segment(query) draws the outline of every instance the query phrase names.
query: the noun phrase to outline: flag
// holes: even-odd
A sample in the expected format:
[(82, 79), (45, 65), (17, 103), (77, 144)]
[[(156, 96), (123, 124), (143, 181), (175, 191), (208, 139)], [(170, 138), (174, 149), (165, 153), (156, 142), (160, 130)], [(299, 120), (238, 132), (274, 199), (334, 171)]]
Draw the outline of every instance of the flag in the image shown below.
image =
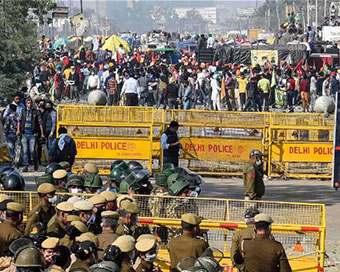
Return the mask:
[(225, 79), (223, 76), (221, 86), (221, 100), (223, 100), (226, 95)]
[(294, 70), (297, 71), (299, 71), (301, 73), (302, 70), (303, 60), (300, 60), (298, 64), (297, 65)]
[(121, 57), (117, 49), (116, 54), (116, 63), (119, 64), (120, 64), (120, 59)]
[(234, 46), (236, 46), (236, 42), (235, 38), (233, 38), (233, 42)]
[(239, 35), (237, 35), (237, 41), (240, 42), (241, 41)]
[(274, 69), (272, 73), (271, 88), (272, 88), (276, 86), (277, 85), (276, 76), (275, 70)]
[(246, 39), (244, 37), (242, 40), (242, 43), (246, 43)]
[(152, 54), (152, 62), (155, 63), (156, 61), (156, 57), (153, 51)]
[(310, 70), (309, 64), (307, 59), (306, 58), (305, 66), (304, 70), (307, 72), (311, 71)]
[(140, 64), (141, 60), (141, 56), (138, 50), (137, 55), (137, 60)]

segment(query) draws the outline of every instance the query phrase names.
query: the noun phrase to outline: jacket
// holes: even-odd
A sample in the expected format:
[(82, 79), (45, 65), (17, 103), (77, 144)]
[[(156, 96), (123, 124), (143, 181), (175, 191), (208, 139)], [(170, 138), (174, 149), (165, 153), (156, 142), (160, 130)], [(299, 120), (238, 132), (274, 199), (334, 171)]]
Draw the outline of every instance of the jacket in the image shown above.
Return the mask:
[[(40, 111), (39, 111), (35, 109), (31, 109), (31, 117), (32, 121), (31, 126), (32, 124), (32, 134), (39, 134), (40, 130), (40, 126), (42, 123), (42, 121)], [(22, 136), (24, 133), (25, 126), (27, 114), (27, 110), (26, 108), (21, 111), (20, 126), (20, 130)]]

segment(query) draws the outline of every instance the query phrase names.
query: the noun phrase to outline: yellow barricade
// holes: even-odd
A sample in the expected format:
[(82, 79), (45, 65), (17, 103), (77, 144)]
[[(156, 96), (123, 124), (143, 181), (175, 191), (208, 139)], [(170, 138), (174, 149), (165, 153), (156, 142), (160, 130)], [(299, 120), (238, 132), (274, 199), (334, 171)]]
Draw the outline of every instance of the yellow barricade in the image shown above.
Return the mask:
[[(317, 271), (317, 267), (323, 268), (324, 264), (326, 222), (325, 217), (325, 204), (296, 203), (265, 201), (251, 201), (227, 199), (187, 198), (164, 196), (133, 195), (134, 199), (138, 202), (141, 209), (137, 223), (159, 236), (161, 243), (161, 248), (158, 263), (165, 270), (169, 268), (169, 257), (166, 247), (171, 237), (180, 230), (180, 216), (187, 212), (195, 213), (203, 218), (201, 225), (204, 237), (208, 240), (209, 245), (223, 251), (225, 256), (221, 263), (226, 267), (226, 271), (232, 271), (230, 257), (231, 237), (237, 230), (247, 227), (244, 223), (244, 211), (251, 205), (258, 207), (259, 211), (270, 215), (274, 222), (272, 228), (275, 239), (283, 244), (291, 265), (294, 271)], [(8, 195), (14, 200), (23, 204), (26, 208), (25, 219), (28, 213), (39, 200), (37, 192), (21, 192), (1, 191)], [(90, 197), (90, 194), (76, 194), (86, 198)]]
[(173, 120), (177, 120), (180, 124), (179, 134), (183, 152), (180, 158), (181, 165), (201, 174), (228, 175), (241, 175), (244, 164), (248, 161), (249, 152), (253, 149), (258, 149), (267, 155), (264, 168), (269, 177), (286, 176), (290, 177), (331, 178), (332, 146), (334, 117), (325, 118), (322, 114), (292, 113), (260, 113), (190, 110), (160, 110), (149, 107), (119, 107), (64, 105), (58, 105), (58, 126), (66, 126), (70, 134), (77, 142), (78, 153), (75, 164), (75, 170), (81, 168), (85, 162), (91, 161), (97, 163), (102, 173), (108, 174), (112, 159), (139, 160), (151, 170), (159, 170), (162, 163), (162, 151), (160, 145), (160, 138), (167, 125)]

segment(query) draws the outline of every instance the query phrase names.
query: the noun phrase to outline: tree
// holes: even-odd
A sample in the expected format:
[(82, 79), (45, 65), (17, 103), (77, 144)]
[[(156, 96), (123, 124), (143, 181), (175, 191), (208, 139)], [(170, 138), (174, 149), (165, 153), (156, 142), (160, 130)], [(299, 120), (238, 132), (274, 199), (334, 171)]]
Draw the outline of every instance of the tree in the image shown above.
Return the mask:
[(37, 30), (35, 24), (27, 20), (28, 12), (30, 8), (36, 8), (35, 12), (39, 19), (47, 12), (49, 7), (53, 7), (52, 0), (2, 0), (0, 3), (0, 104), (4, 105), (10, 98), (23, 84), (27, 72), (31, 72), (36, 64), (38, 64), (41, 57), (41, 53), (39, 50), (39, 45), (37, 39)]

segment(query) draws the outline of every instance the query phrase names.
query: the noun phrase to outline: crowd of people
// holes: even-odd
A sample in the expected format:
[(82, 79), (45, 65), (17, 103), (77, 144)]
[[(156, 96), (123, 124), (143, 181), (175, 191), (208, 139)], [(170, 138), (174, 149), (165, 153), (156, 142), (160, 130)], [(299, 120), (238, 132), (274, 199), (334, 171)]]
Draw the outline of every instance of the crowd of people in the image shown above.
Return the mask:
[[(106, 97), (106, 105), (153, 106), (157, 108), (169, 108), (190, 109), (195, 108), (211, 110), (246, 111), (274, 111), (278, 107), (290, 112), (294, 110), (313, 112), (313, 106), (317, 97), (323, 95), (333, 95), (337, 92), (339, 84), (339, 75), (337, 70), (328, 68), (324, 66), (321, 71), (302, 65), (295, 66), (285, 63), (274, 64), (267, 60), (263, 66), (254, 66), (235, 63), (224, 64), (218, 61), (213, 63), (197, 63), (195, 53), (180, 52), (178, 63), (172, 65), (169, 56), (165, 53), (157, 53), (149, 49), (145, 51), (136, 50), (128, 53), (121, 45), (115, 52), (99, 49), (95, 51), (91, 49), (82, 47), (79, 51), (73, 52), (58, 49), (54, 52), (46, 49), (44, 61), (34, 71), (32, 79), (28, 81), (28, 92), (35, 103), (43, 96), (48, 96), (56, 103), (64, 102), (69, 103), (76, 103), (81, 99), (86, 100), (87, 94), (93, 90), (101, 90)], [(201, 35), (197, 40), (197, 47), (213, 46), (214, 38)], [(307, 34), (309, 40), (313, 41), (315, 34), (311, 29)]]
[[(201, 177), (171, 163), (164, 163), (161, 173), (155, 175), (154, 187), (149, 180), (150, 174), (142, 165), (135, 161), (124, 162), (120, 160), (112, 163), (108, 182), (104, 183), (96, 165), (88, 162), (78, 174), (71, 174), (72, 167), (69, 162), (53, 163), (47, 166), (44, 174), (36, 179), (38, 198), (35, 205), (28, 211), (16, 198), (0, 193), (0, 268), (5, 271), (17, 271), (21, 272), (34, 271), (77, 271), (140, 272), (163, 271), (155, 263), (160, 249), (167, 249), (170, 258), (169, 262), (171, 271), (184, 271), (192, 266), (203, 271), (218, 272), (224, 269), (213, 257), (213, 250), (209, 245), (207, 230), (202, 231), (199, 226), (202, 220), (195, 197), (200, 193)], [(255, 203), (246, 208), (244, 216), (247, 228), (234, 233), (230, 247), (232, 264), (242, 271), (254, 271), (271, 272), (277, 270), (290, 272), (291, 268), (282, 245), (273, 238), (270, 225), (274, 222), (270, 216), (260, 212)], [(264, 193), (264, 189), (259, 189), (260, 164), (262, 155), (257, 149), (250, 154), (250, 160), (245, 173), (246, 178), (244, 182), (250, 184), (244, 188), (249, 200), (259, 200)], [(5, 190), (23, 190), (24, 186), (19, 173), (14, 169), (8, 167), (0, 169), (0, 177)], [(138, 215), (143, 217), (147, 216), (171, 219), (181, 219), (179, 228), (153, 227), (139, 224)], [(24, 213), (27, 214), (27, 219), (22, 227)], [(189, 267), (187, 261), (188, 256), (191, 260)], [(153, 196), (146, 199), (145, 195)]]

